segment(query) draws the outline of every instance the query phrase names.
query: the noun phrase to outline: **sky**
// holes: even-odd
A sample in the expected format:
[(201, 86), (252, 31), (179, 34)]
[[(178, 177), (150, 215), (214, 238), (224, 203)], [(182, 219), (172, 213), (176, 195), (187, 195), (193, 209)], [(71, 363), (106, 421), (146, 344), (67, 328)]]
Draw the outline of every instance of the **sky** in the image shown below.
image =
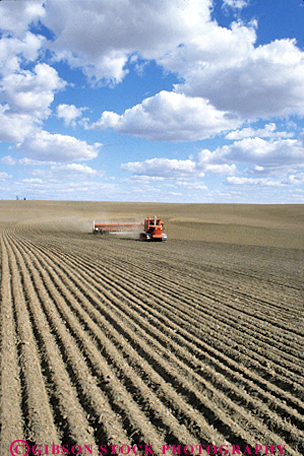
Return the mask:
[(169, 202), (176, 203), (304, 203), (304, 0), (296, 0), (1, 0), (0, 5), (0, 199)]

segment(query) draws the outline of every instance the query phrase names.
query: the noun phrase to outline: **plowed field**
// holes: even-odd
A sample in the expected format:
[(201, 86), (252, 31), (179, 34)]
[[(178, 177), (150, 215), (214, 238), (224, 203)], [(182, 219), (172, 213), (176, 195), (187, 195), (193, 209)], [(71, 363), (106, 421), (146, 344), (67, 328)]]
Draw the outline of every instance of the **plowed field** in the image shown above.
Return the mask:
[[(145, 453), (163, 454), (273, 454), (304, 455), (304, 307), (303, 278), (304, 252), (304, 206), (168, 205), (15, 201), (0, 204), (1, 256), (1, 441), (0, 456), (9, 456), (11, 442), (25, 440), (31, 454), (78, 454), (111, 454), (115, 444), (115, 453), (133, 454), (148, 445)], [(168, 243), (144, 243), (125, 236), (91, 234), (91, 220), (140, 220), (155, 213), (165, 221)], [(14, 454), (24, 455), (23, 447), (19, 445)]]

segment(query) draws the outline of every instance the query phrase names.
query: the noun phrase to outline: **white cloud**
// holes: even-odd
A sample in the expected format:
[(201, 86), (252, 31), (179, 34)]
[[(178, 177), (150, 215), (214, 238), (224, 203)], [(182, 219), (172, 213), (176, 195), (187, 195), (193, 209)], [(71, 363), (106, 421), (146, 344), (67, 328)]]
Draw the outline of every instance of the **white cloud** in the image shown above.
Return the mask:
[[(254, 47), (254, 42), (247, 41), (247, 50), (242, 43), (238, 49), (234, 46), (235, 56), (225, 55), (225, 45), (218, 47), (220, 51), (220, 59), (208, 58), (203, 51), (199, 58), (199, 49), (193, 65), (184, 68), (182, 73), (186, 83), (175, 86), (177, 90), (189, 96), (206, 98), (219, 110), (236, 112), (245, 119), (264, 118), (275, 115), (304, 114), (304, 84), (302, 75), (304, 71), (304, 53), (297, 48), (295, 40), (284, 39), (286, 40), (278, 40), (266, 45)], [(238, 33), (234, 32), (235, 38)]]
[(252, 165), (245, 170), (245, 174), (258, 174), (258, 175), (270, 173), (281, 176), (293, 170), (298, 170), (304, 168), (304, 148), (302, 140), (280, 139), (276, 141), (272, 139), (268, 141), (258, 138), (246, 138), (240, 141), (236, 141), (232, 144), (219, 147), (213, 152), (207, 149), (203, 149), (196, 158), (191, 157), (187, 160), (182, 160), (163, 158), (155, 158), (142, 161), (123, 163), (121, 169), (132, 173), (138, 179), (142, 181), (154, 179), (181, 180), (199, 178), (207, 174), (233, 175), (227, 178), (226, 183), (236, 185), (240, 185), (245, 184), (249, 185), (277, 186), (280, 182), (266, 177), (258, 178), (240, 177), (234, 176), (239, 172), (236, 165)]
[(16, 61), (16, 66), (15, 70), (4, 74), (0, 84), (0, 125), (0, 141), (15, 142), (21, 143), (26, 138), (33, 137), (37, 132), (37, 127), (41, 124), (42, 120), (47, 118), (51, 112), (49, 106), (53, 102), (55, 93), (65, 87), (65, 82), (58, 75), (57, 71), (45, 63), (40, 63), (36, 64), (33, 71), (27, 70), (21, 70), (19, 67), (19, 61)]
[(37, 178), (25, 178), (27, 179), (22, 179), (22, 182), (28, 184), (42, 184), (45, 182), (41, 179)]
[(211, 164), (223, 164), (232, 163), (244, 165), (244, 164), (255, 165), (252, 169), (258, 172), (264, 171), (271, 172), (276, 172), (287, 171), (293, 168), (300, 168), (304, 166), (304, 146), (301, 140), (292, 139), (266, 140), (259, 138), (246, 138), (240, 141), (236, 141), (232, 144), (219, 147), (212, 152), (207, 149), (200, 152), (199, 157), (199, 161)]
[(104, 112), (99, 120), (91, 125), (87, 125), (87, 129), (100, 130), (108, 128), (112, 128), (119, 133), (130, 134), (139, 137), (146, 138), (152, 141), (190, 141), (207, 138), (233, 128), (239, 124), (238, 120), (235, 116), (231, 116), (226, 112), (222, 111), (218, 111), (204, 99), (186, 97), (185, 95), (172, 92), (163, 91), (153, 97), (147, 98), (141, 103), (126, 111), (121, 116), (112, 112)]
[(223, 7), (229, 7), (233, 9), (241, 9), (249, 5), (250, 1), (251, 0), (223, 0)]
[(42, 36), (36, 35), (28, 31), (22, 38), (17, 38), (5, 33), (1, 36), (0, 45), (0, 71), (1, 75), (8, 75), (14, 72), (19, 72), (22, 60), (29, 62), (35, 61), (39, 57), (39, 52), (45, 40)]
[(55, 92), (63, 89), (66, 83), (59, 77), (55, 69), (44, 63), (39, 63), (35, 66), (34, 71), (25, 70), (6, 75), (2, 80), (1, 87), (0, 101), (8, 104), (11, 110), (15, 111), (19, 114), (29, 113), (38, 119), (46, 118), (50, 115), (49, 105), (53, 102)]
[[(24, 137), (34, 131), (35, 127), (34, 120), (32, 116), (28, 114), (17, 114), (11, 111), (8, 105), (0, 105), (0, 141), (15, 142), (22, 141)], [(11, 127), (14, 126), (14, 128)]]
[(303, 185), (304, 183), (304, 173), (299, 173), (297, 174), (293, 174), (288, 176), (283, 182), (284, 184), (291, 185), (296, 185), (294, 186)]
[(0, 180), (3, 181), (7, 179), (12, 178), (12, 176), (7, 174), (6, 172), (0, 172)]
[(283, 132), (277, 131), (276, 123), (269, 123), (262, 129), (258, 129), (254, 130), (253, 128), (249, 127), (229, 132), (225, 137), (230, 140), (237, 140), (246, 138), (250, 137), (271, 138), (290, 138), (294, 136), (293, 132), (287, 133), (289, 132)]
[(17, 162), (17, 160), (9, 155), (4, 157), (0, 160), (1, 162), (2, 163), (3, 163), (7, 165), (15, 165)]
[[(51, 192), (46, 187), (52, 181), (72, 194), (78, 185), (59, 184), (60, 180), (93, 180), (104, 173), (83, 164), (69, 162), (89, 160), (96, 157), (101, 146), (98, 142), (92, 145), (71, 136), (47, 133), (47, 121), (53, 109), (66, 126), (85, 126), (89, 131), (110, 129), (121, 134), (128, 134), (154, 141), (197, 141), (225, 133), (228, 144), (218, 147), (213, 151), (204, 148), (195, 159), (179, 160), (163, 157), (137, 161), (122, 164), (120, 168), (134, 174), (130, 179), (148, 194), (150, 185), (174, 185), (173, 193), (207, 188), (200, 178), (208, 173), (225, 175), (227, 185), (238, 187), (240, 195), (244, 186), (253, 188), (303, 184), (304, 148), (302, 136), (295, 140), (296, 132), (279, 131), (271, 116), (278, 116), (288, 120), (289, 115), (304, 116), (304, 53), (292, 39), (277, 40), (265, 45), (257, 45), (258, 22), (243, 23), (239, 21), (222, 28), (211, 16), (213, 0), (153, 0), (146, 2), (139, 0), (114, 0), (101, 2), (65, 0), (33, 0), (21, 2), (0, 2), (0, 141), (17, 142), (17, 149), (27, 156), (17, 161), (8, 155), (0, 161), (7, 165), (29, 165), (47, 169), (25, 169), (34, 179), (24, 179), (20, 184), (41, 186), (41, 192)], [(82, 117), (84, 108), (77, 108), (78, 99), (60, 97), (60, 105), (56, 108), (56, 94), (68, 86), (51, 64), (61, 59), (73, 67), (80, 68), (93, 84), (100, 82), (113, 86), (121, 82), (129, 71), (139, 71), (144, 77), (147, 63), (152, 60), (166, 72), (173, 72), (178, 83), (169, 91), (164, 90), (123, 111), (103, 111), (96, 123)], [(232, 9), (234, 15), (249, 4), (249, 0), (223, 0), (223, 6)], [(39, 20), (49, 29), (52, 40), (33, 33), (32, 25), (40, 26)], [(265, 127), (255, 128), (248, 124), (260, 118), (267, 119)], [(155, 94), (155, 86), (151, 85), (143, 90), (148, 94)], [(9, 174), (1, 173), (0, 178), (9, 180)], [(64, 67), (56, 63), (59, 71), (67, 71)], [(87, 137), (97, 135), (86, 131)], [(167, 181), (175, 178), (175, 183)], [(117, 184), (117, 194), (121, 197)]]
[(66, 176), (74, 178), (90, 178), (103, 175), (104, 173), (103, 171), (101, 172), (94, 169), (93, 168), (86, 165), (80, 164), (72, 163), (70, 164), (63, 165), (57, 166), (52, 166), (51, 169), (52, 173), (57, 176), (60, 175)]
[[(37, 130), (42, 123), (51, 113), (50, 106), (54, 99), (56, 93), (67, 85), (59, 76), (56, 70), (46, 63), (37, 63), (45, 38), (27, 31), (25, 26), (26, 20), (30, 21), (30, 17), (37, 18), (41, 11), (38, 6), (38, 2), (22, 2), (28, 5), (20, 5), (20, 11), (16, 11), (15, 7), (7, 7), (0, 4), (0, 13), (4, 11), (8, 13), (7, 21), (0, 19), (0, 24), (4, 27), (11, 28), (10, 33), (2, 33), (0, 44), (0, 141), (14, 142), (21, 143), (38, 134)], [(24, 29), (20, 33), (10, 26), (10, 16), (12, 12), (16, 13), (16, 19), (21, 21), (22, 11), (24, 15)]]
[(43, 162), (40, 160), (31, 159), (27, 157), (25, 157), (23, 158), (18, 160), (18, 164), (24, 166), (39, 166), (43, 163), (45, 165), (54, 165), (57, 163), (53, 161), (43, 161)]
[(32, 175), (43, 177), (45, 179), (60, 179), (64, 177), (68, 180), (79, 179), (88, 179), (93, 178), (98, 176), (100, 177), (104, 175), (104, 171), (98, 171), (88, 166), (83, 164), (73, 163), (68, 164), (54, 165), (47, 169), (37, 169), (32, 171)]
[(161, 158), (155, 158), (146, 160), (142, 162), (131, 162), (120, 165), (122, 170), (132, 172), (136, 177), (166, 179), (184, 179), (186, 178), (191, 179), (199, 177), (203, 177), (205, 173), (222, 174), (232, 174), (236, 172), (236, 165), (220, 164), (208, 163), (208, 160), (203, 160), (200, 155), (197, 160), (192, 159), (184, 160)]
[(77, 118), (82, 116), (82, 112), (88, 108), (77, 108), (73, 105), (61, 104), (57, 106), (57, 114), (58, 118), (62, 118), (64, 122), (65, 125), (68, 126), (70, 125), (74, 127), (76, 126), (76, 122), (75, 121)]
[[(91, 179), (86, 179), (83, 175), (81, 179), (76, 175), (74, 180), (69, 180), (57, 179), (55, 171), (53, 177), (49, 172), (49, 176), (35, 177), (12, 182), (10, 187), (4, 187), (0, 188), (6, 198), (11, 198), (12, 195), (25, 195), (29, 199), (39, 199), (76, 200), (97, 200), (102, 198), (116, 201), (121, 191), (121, 189), (115, 184), (101, 182)], [(91, 224), (88, 222), (88, 233), (91, 229)]]
[(71, 0), (53, 0), (45, 4), (46, 14), (42, 22), (53, 31), (56, 38), (49, 45), (59, 59), (65, 59), (73, 66), (81, 67), (86, 75), (90, 78), (103, 79), (109, 82), (116, 83), (121, 82), (126, 73), (125, 65), (131, 55), (138, 54), (144, 59), (157, 59), (181, 43), (191, 40), (202, 26), (210, 17), (211, 0), (177, 0), (173, 2), (169, 0), (144, 2), (136, 0), (114, 0), (96, 3), (89, 0), (78, 2)]
[[(268, 44), (255, 47), (256, 37), (256, 23), (252, 22), (246, 25), (240, 22), (231, 24), (231, 28), (220, 27), (217, 22), (211, 20), (212, 0), (169, 0), (144, 2), (136, 0), (115, 0), (97, 3), (90, 0), (75, 2), (71, 0), (50, 0), (42, 7), (42, 1), (25, 2), (33, 6), (22, 7), (15, 19), (22, 22), (21, 27), (24, 31), (22, 38), (24, 39), (26, 21), (39, 19), (54, 33), (55, 38), (46, 44), (54, 52), (57, 59), (66, 59), (71, 66), (79, 67), (94, 81), (102, 79), (111, 84), (121, 82), (128, 71), (126, 64), (138, 56), (145, 60), (154, 60), (167, 70), (176, 72), (185, 82), (176, 86), (176, 91), (195, 98), (201, 97), (218, 111), (231, 114), (236, 113), (244, 118), (268, 117), (273, 115), (304, 114), (304, 84), (302, 76), (304, 68), (303, 52), (297, 47), (295, 41), (289, 39), (277, 40)], [(17, 8), (5, 6), (5, 9), (11, 19), (7, 21), (3, 20), (2, 26), (17, 33), (12, 18)], [(225, 0), (224, 5), (239, 9), (249, 4), (247, 0)], [(39, 48), (39, 38), (35, 38), (29, 34), (27, 40), (38, 40), (23, 49), (31, 49), (32, 58)]]
[(23, 37), (27, 31), (30, 23), (36, 23), (39, 19), (43, 18), (45, 14), (45, 10), (43, 6), (43, 2), (40, 0), (32, 0), (30, 1), (23, 1), (19, 2), (11, 1), (2, 1), (0, 7), (0, 29), (9, 31), (13, 33), (19, 37)]
[(188, 160), (181, 160), (161, 158), (155, 158), (153, 159), (149, 159), (143, 162), (131, 162), (121, 165), (121, 169), (125, 171), (130, 171), (136, 175), (154, 177), (159, 177), (173, 179), (178, 178), (191, 177), (195, 175), (195, 171), (196, 165), (194, 161)]
[[(212, 0), (169, 0), (144, 2), (136, 0), (115, 0), (97, 3), (87, 0), (81, 2), (50, 0), (42, 8), (42, 2), (34, 1), (31, 7), (23, 7), (18, 16), (24, 26), (27, 21), (40, 19), (54, 33), (55, 39), (45, 44), (55, 53), (56, 59), (66, 59), (72, 67), (80, 67), (93, 82), (101, 79), (112, 84), (121, 82), (128, 70), (126, 65), (129, 60), (135, 61), (137, 55), (146, 60), (154, 60), (166, 70), (175, 72), (184, 82), (176, 85), (175, 91), (187, 95), (186, 108), (201, 114), (202, 109), (216, 121), (218, 129), (215, 124), (203, 126), (195, 119), (195, 125), (187, 132), (187, 122), (179, 140), (192, 140), (204, 138), (224, 130), (227, 126), (228, 115), (251, 119), (276, 115), (304, 114), (304, 84), (302, 76), (304, 68), (303, 52), (297, 47), (294, 40), (284, 39), (256, 47), (256, 23), (245, 24), (233, 23), (230, 28), (221, 27), (211, 19)], [(145, 117), (148, 101), (125, 112), (124, 117), (119, 119), (122, 133), (135, 131), (136, 135), (158, 141), (156, 134), (150, 134), (149, 126), (153, 123), (152, 113)], [(14, 97), (16, 105), (29, 106), (29, 98), (34, 100), (33, 106), (44, 99), (44, 108), (50, 106), (46, 99), (51, 100), (55, 87), (50, 92), (44, 87), (42, 96), (34, 90), (27, 97), (25, 92)], [(34, 38), (28, 31), (27, 41), (34, 41), (23, 49), (31, 49), (31, 58), (39, 51), (39, 37)], [(114, 113), (105, 112), (100, 121), (100, 126), (113, 123), (118, 127)], [(247, 0), (225, 0), (224, 5), (234, 8), (241, 8), (247, 5)], [(28, 84), (30, 77), (24, 73), (12, 79), (21, 87)], [(160, 140), (174, 140), (175, 133), (174, 128), (170, 137), (160, 133)], [(11, 20), (3, 23), (3, 27), (16, 31)], [(142, 120), (137, 131), (133, 122), (141, 116)], [(41, 116), (47, 115), (42, 106), (38, 107)], [(16, 8), (6, 8), (11, 17)], [(190, 109), (190, 97), (195, 98)], [(228, 128), (237, 128), (229, 124)], [(13, 88), (8, 85), (8, 92)], [(198, 100), (202, 98), (200, 107)], [(146, 120), (149, 125), (144, 127)]]
[(271, 180), (270, 178), (253, 178), (241, 177), (231, 176), (226, 179), (225, 183), (229, 185), (238, 186), (256, 186), (261, 187), (259, 186), (274, 187), (281, 187), (283, 186), (282, 182), (278, 181)]
[(196, 190), (194, 191), (202, 190), (206, 190), (208, 189), (206, 185), (204, 183), (183, 181), (179, 181), (178, 184), (178, 185), (180, 188), (184, 188), (188, 190)]
[(198, 163), (198, 167), (203, 169), (207, 173), (219, 174), (223, 175), (230, 174), (234, 174), (237, 170), (237, 168), (235, 164), (212, 164), (204, 163), (204, 161), (199, 161)]
[(38, 130), (32, 135), (26, 137), (23, 142), (18, 145), (18, 149), (30, 158), (35, 160), (64, 162), (85, 160), (89, 160), (97, 157), (99, 149), (101, 146), (100, 142), (93, 145), (90, 145), (83, 141), (77, 139), (68, 135), (54, 134), (42, 130)]

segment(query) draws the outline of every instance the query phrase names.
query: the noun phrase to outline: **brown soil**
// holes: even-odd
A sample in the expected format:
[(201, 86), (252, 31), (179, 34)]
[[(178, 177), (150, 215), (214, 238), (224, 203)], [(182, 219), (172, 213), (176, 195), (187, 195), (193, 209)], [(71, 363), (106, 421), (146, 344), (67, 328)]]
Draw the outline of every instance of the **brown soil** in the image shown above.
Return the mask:
[[(304, 453), (304, 295), (303, 291), (304, 253), (304, 205), (196, 205), (23, 201), (0, 201), (1, 271), (1, 388), (0, 407), (1, 437), (0, 456), (8, 456), (13, 440), (26, 440), (31, 449), (35, 443), (41, 445), (41, 454), (51, 453), (52, 445), (73, 447), (91, 445), (93, 454), (99, 454), (99, 445), (153, 445), (154, 454), (162, 454), (162, 445), (170, 445), (169, 455), (186, 446), (189, 455), (196, 445), (205, 445), (200, 454), (212, 453), (222, 445), (233, 454), (233, 444), (251, 453), (266, 454), (265, 445), (273, 445), (273, 454), (280, 454), (278, 445), (285, 446), (283, 455), (300, 455)], [(145, 216), (157, 214), (165, 222), (168, 243), (137, 242), (131, 235), (91, 235), (92, 221), (141, 221)]]

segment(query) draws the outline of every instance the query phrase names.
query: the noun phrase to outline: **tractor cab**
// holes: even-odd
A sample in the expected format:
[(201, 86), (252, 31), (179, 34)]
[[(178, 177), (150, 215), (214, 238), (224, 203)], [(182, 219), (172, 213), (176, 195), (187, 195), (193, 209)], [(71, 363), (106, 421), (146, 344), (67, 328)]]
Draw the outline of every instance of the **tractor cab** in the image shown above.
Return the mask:
[(161, 220), (161, 219), (155, 216), (153, 217), (147, 217), (144, 222), (144, 234), (143, 232), (141, 238), (147, 240), (154, 240), (165, 241), (167, 238), (166, 234), (163, 233), (164, 225), (164, 224)]

